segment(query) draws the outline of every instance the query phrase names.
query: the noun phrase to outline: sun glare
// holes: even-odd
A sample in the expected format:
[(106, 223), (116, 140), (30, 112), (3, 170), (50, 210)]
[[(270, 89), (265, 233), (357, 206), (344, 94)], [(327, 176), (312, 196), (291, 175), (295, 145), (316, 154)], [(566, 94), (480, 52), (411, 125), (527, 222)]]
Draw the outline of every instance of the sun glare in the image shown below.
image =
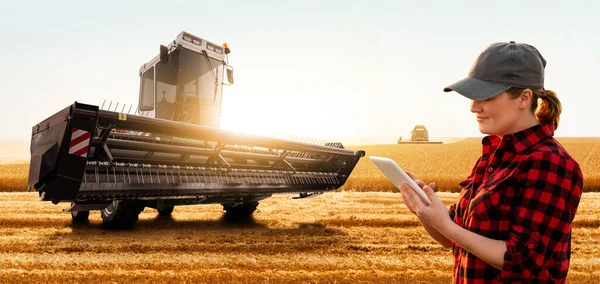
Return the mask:
[(309, 109), (309, 106), (303, 106), (308, 102), (295, 102), (295, 107), (291, 108), (281, 108), (282, 103), (289, 105), (292, 103), (286, 103), (279, 100), (240, 98), (238, 96), (237, 101), (230, 100), (224, 102), (221, 117), (221, 128), (227, 130), (248, 134), (281, 138), (293, 138), (302, 139), (298, 137), (321, 139), (327, 137), (331, 137), (331, 131), (324, 127), (320, 117), (316, 115), (308, 115), (301, 109)]

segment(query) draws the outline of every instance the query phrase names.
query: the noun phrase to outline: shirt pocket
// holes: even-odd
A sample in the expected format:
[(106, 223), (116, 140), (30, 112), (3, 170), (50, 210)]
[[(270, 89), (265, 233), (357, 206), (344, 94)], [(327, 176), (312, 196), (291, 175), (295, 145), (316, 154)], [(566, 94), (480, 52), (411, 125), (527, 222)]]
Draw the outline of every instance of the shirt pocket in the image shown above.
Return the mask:
[(514, 186), (512, 183), (513, 180), (510, 173), (500, 173), (500, 174), (492, 176), (483, 183), (473, 199), (471, 201), (469, 205), (469, 217), (482, 221), (507, 221), (510, 217), (510, 205), (505, 200), (509, 191), (513, 190)]
[(462, 224), (465, 210), (467, 210), (469, 202), (470, 197), (473, 189), (473, 183), (474, 181), (472, 177), (468, 177), (468, 178), (459, 183), (462, 189), (459, 195), (459, 197), (455, 207), (454, 217), (454, 221), (458, 224)]

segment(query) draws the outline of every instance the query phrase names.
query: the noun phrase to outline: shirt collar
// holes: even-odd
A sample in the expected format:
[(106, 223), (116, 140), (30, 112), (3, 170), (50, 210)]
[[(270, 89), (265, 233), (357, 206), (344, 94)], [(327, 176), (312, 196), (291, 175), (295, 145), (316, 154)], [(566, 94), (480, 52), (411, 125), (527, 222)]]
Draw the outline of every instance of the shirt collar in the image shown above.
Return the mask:
[(496, 135), (487, 135), (489, 136), (485, 136), (482, 140), (482, 155), (488, 155), (496, 150), (501, 141), (501, 138)]
[(505, 141), (507, 145), (511, 143), (517, 153), (521, 153), (543, 140), (554, 135), (554, 127), (550, 124), (538, 124), (525, 130), (510, 134), (505, 134), (502, 138), (496, 135), (491, 135), (487, 136), (482, 139), (482, 154), (488, 154), (496, 150), (501, 141)]

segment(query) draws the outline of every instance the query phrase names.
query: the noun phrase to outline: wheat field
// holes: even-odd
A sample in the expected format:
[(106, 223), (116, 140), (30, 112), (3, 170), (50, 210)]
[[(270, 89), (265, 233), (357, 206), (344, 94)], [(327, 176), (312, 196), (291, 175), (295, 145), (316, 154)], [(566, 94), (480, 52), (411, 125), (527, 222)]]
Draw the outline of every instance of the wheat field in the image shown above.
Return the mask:
[(21, 163), (8, 163), (0, 164), (0, 192), (22, 192), (26, 190), (29, 171), (29, 163), (19, 162)]
[[(361, 159), (345, 185), (343, 189), (347, 191), (363, 191), (367, 192), (376, 191), (389, 192), (395, 190), (394, 186), (390, 183), (368, 159), (368, 156), (381, 156), (393, 158), (404, 170), (412, 172), (418, 178), (423, 180), (427, 183), (436, 182), (439, 191), (457, 192), (461, 191), (457, 184), (469, 175), (474, 164), (481, 154), (481, 138), (468, 138), (455, 143), (447, 144), (436, 144), (426, 145), (420, 144), (372, 145), (347, 148), (365, 150), (367, 156)], [(595, 192), (600, 191), (600, 138), (558, 138), (558, 140), (575, 160), (580, 164), (584, 177), (584, 192)]]
[[(460, 190), (457, 184), (469, 174), (473, 165), (481, 153), (481, 138), (468, 138), (455, 143), (426, 145), (420, 144), (400, 144), (353, 146), (346, 148), (366, 151), (367, 156), (360, 160), (347, 182), (340, 190), (345, 191), (374, 192), (372, 191), (387, 192), (394, 191), (394, 186), (368, 161), (368, 156), (372, 155), (389, 157), (393, 159), (406, 170), (412, 172), (419, 178), (427, 182), (436, 182), (440, 191), (456, 192)], [(558, 138), (558, 140), (573, 157), (577, 160), (581, 167), (584, 175), (584, 192), (595, 192), (600, 191), (600, 138)], [(13, 191), (22, 192), (26, 190), (29, 167), (27, 162), (6, 164), (0, 163), (0, 192)]]

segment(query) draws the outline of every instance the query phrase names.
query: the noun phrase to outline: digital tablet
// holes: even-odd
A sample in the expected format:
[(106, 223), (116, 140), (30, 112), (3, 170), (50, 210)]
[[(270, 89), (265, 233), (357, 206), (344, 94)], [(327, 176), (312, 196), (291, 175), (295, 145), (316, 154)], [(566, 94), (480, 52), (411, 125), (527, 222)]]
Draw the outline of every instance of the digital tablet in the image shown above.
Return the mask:
[(404, 181), (420, 196), (422, 201), (428, 205), (432, 205), (429, 199), (423, 190), (399, 167), (392, 159), (383, 157), (374, 156), (370, 156), (371, 162), (376, 165), (379, 170), (398, 188)]

